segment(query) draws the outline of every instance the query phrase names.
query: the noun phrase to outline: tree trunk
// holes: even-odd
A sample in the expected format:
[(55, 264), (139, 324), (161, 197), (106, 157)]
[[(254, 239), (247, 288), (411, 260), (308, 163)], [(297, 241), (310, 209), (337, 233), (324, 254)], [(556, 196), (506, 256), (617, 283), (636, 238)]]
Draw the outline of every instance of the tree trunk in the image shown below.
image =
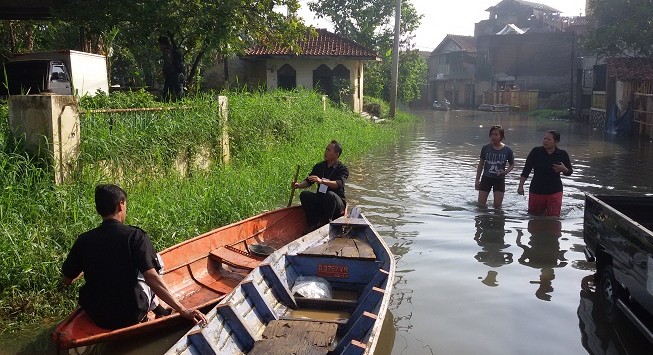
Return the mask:
[(197, 72), (200, 63), (206, 51), (205, 49), (199, 51), (193, 62), (192, 66), (188, 74), (187, 83), (192, 83)]

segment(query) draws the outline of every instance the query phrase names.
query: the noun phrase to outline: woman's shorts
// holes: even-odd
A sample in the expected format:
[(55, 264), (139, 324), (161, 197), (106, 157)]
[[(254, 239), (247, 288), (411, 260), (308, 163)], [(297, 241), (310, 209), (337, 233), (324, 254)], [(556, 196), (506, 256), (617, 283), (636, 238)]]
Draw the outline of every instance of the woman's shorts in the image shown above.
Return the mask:
[(528, 209), (528, 213), (536, 215), (543, 215), (548, 216), (559, 217), (561, 212), (561, 208), (563, 192), (559, 192), (552, 194), (544, 194), (546, 195), (539, 194), (529, 193)]
[(482, 176), (479, 189), (480, 191), (489, 192), (494, 188), (494, 192), (505, 192), (505, 178), (493, 178), (485, 176)]

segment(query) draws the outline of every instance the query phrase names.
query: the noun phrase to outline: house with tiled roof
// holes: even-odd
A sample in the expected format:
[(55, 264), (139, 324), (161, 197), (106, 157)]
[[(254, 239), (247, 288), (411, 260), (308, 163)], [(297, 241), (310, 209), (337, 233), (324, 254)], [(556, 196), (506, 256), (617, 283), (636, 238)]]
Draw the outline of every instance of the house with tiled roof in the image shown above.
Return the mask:
[(376, 61), (380, 59), (375, 52), (349, 39), (323, 29), (317, 29), (317, 36), (310, 36), (298, 43), (298, 51), (278, 46), (255, 46), (248, 49), (241, 59), (246, 62), (246, 75), (245, 81), (252, 86), (263, 86), (270, 90), (279, 88), (292, 89), (300, 87), (319, 90), (334, 100), (341, 100), (351, 105), (352, 109), (356, 112), (362, 111), (363, 99), (363, 82), (364, 78), (363, 65), (364, 61)]
[(471, 36), (467, 36), (448, 34), (431, 53), (428, 62), (428, 96), (431, 102), (446, 99), (450, 101), (454, 107), (475, 107), (474, 86), (475, 81), (476, 45), (476, 39)]

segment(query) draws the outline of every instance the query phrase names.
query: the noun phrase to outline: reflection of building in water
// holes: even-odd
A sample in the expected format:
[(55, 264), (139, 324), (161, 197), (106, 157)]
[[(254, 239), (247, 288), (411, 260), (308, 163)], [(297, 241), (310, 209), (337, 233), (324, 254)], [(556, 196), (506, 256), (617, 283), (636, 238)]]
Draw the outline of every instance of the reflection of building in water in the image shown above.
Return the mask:
[(646, 339), (625, 316), (616, 319), (614, 323), (609, 322), (601, 303), (597, 293), (593, 291), (591, 285), (595, 275), (589, 275), (581, 280), (580, 302), (577, 312), (582, 345), (587, 350), (588, 354), (595, 355), (622, 354), (653, 354), (653, 344), (649, 343)]
[[(505, 243), (504, 239), (505, 235), (505, 217), (502, 215), (479, 215), (475, 217), (476, 233), (474, 239), (482, 249), (476, 254), (475, 259), (484, 264), (491, 267), (496, 268), (513, 262), (513, 253), (503, 251), (511, 245)], [(484, 278), (479, 277), (485, 285), (492, 287), (498, 286), (497, 277), (498, 273), (491, 269)]]
[(543, 300), (550, 301), (553, 290), (552, 281), (555, 277), (553, 268), (566, 266), (567, 262), (564, 256), (565, 251), (559, 249), (559, 239), (561, 235), (561, 224), (560, 220), (545, 218), (536, 219), (530, 220), (528, 224), (528, 231), (530, 234), (530, 239), (527, 246), (521, 242), (523, 234), (520, 230), (516, 241), (517, 245), (523, 249), (522, 256), (517, 260), (521, 264), (542, 270), (541, 271), (539, 280), (531, 281), (532, 284), (540, 284), (535, 293), (536, 297)]

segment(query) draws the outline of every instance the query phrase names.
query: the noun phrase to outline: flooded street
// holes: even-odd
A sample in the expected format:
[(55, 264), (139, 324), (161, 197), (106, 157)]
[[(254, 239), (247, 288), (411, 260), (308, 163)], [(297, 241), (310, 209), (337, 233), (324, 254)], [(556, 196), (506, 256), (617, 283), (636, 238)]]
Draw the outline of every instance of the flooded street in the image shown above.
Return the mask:
[[(424, 118), (424, 122), (413, 127), (396, 146), (373, 152), (360, 162), (350, 165), (351, 176), (348, 185), (349, 204), (359, 205), (391, 246), (397, 261), (397, 273), (391, 308), (396, 332), (391, 354), (559, 354), (652, 353), (651, 348), (628, 322), (618, 319), (613, 328), (605, 321), (593, 293), (594, 264), (585, 261), (582, 238), (584, 193), (641, 195), (653, 193), (653, 144), (647, 141), (630, 143), (630, 139), (609, 136), (580, 124), (563, 120), (536, 119), (509, 113), (413, 111)], [(561, 219), (532, 217), (527, 214), (527, 197), (518, 195), (516, 191), (526, 156), (534, 146), (540, 146), (545, 130), (556, 129), (561, 133), (560, 148), (568, 151), (574, 168), (573, 176), (563, 177), (564, 193)], [(505, 142), (515, 152), (516, 166), (506, 179), (506, 192), (502, 211), (477, 209), (474, 182), (481, 146), (489, 143), (488, 132), (493, 123), (502, 125), (506, 132)]]
[[(359, 206), (393, 250), (397, 263), (389, 327), (384, 329), (379, 354), (652, 354), (653, 349), (623, 316), (613, 324), (608, 323), (593, 293), (594, 264), (584, 260), (583, 219), (584, 193), (641, 195), (653, 193), (653, 143), (608, 136), (597, 130), (565, 120), (536, 119), (517, 114), (462, 111), (413, 111), (425, 119), (406, 130), (396, 145), (376, 150), (357, 162), (348, 162), (346, 145), (342, 159), (351, 168), (347, 191), (350, 207)], [(573, 176), (563, 177), (564, 193), (561, 219), (532, 217), (527, 214), (527, 197), (518, 195), (516, 191), (526, 156), (533, 147), (541, 145), (544, 131), (555, 128), (562, 134), (559, 147), (568, 151), (574, 168)], [(507, 177), (503, 210), (478, 209), (474, 180), (481, 147), (489, 142), (488, 131), (493, 124), (502, 124), (506, 134), (505, 142), (515, 153), (516, 167)], [(86, 348), (86, 354), (155, 354), (165, 352), (189, 327), (183, 327), (159, 334)], [(31, 338), (19, 353), (34, 353), (29, 349), (42, 349), (48, 340), (49, 327)], [(48, 353), (55, 352), (49, 344)]]

